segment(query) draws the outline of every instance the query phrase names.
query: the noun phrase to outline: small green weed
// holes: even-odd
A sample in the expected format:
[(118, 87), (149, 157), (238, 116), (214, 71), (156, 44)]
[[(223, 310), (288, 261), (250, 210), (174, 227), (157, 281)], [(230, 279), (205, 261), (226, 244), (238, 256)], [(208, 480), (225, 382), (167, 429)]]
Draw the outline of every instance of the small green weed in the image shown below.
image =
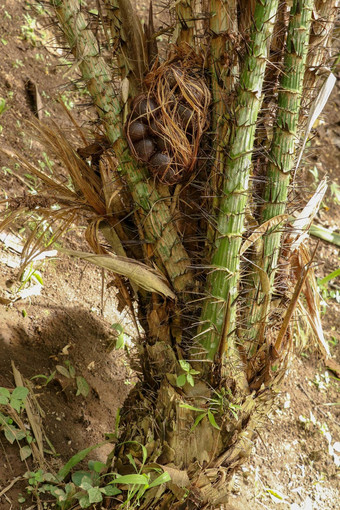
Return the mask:
[(192, 432), (205, 417), (207, 417), (210, 423), (215, 429), (220, 430), (221, 430), (221, 427), (217, 424), (214, 416), (214, 412), (211, 409), (197, 408), (188, 404), (180, 404), (180, 407), (194, 411), (200, 413), (195, 420), (193, 425), (190, 430)]
[(64, 480), (75, 466), (85, 459), (91, 451), (111, 441), (107, 441), (81, 451), (72, 457), (59, 471), (56, 475), (40, 470), (27, 472), (25, 476), (28, 480), (27, 492), (34, 495), (37, 499), (43, 494), (49, 494), (55, 498), (57, 507), (61, 510), (67, 510), (77, 504), (82, 508), (91, 508), (94, 504), (103, 502), (103, 496), (114, 497), (123, 492), (116, 486), (124, 485), (127, 490), (126, 498), (119, 507), (133, 509), (138, 507), (142, 499), (147, 491), (171, 480), (170, 475), (159, 468), (151, 467), (147, 473), (143, 472), (146, 467), (147, 451), (145, 447), (136, 442), (129, 442), (143, 449), (143, 461), (138, 469), (132, 454), (126, 455), (135, 473), (121, 476), (117, 473), (107, 473), (107, 465), (101, 462), (92, 460), (88, 461), (88, 470), (75, 471), (71, 476), (71, 481), (65, 484)]
[(27, 41), (34, 46), (36, 46), (37, 42), (37, 36), (36, 32), (37, 26), (37, 20), (29, 15), (30, 14), (24, 14), (24, 16), (25, 24), (21, 26), (22, 39), (23, 39)]
[(176, 379), (176, 384), (179, 388), (183, 386), (187, 383), (191, 385), (193, 388), (194, 384), (194, 377), (192, 376), (199, 374), (200, 372), (196, 370), (192, 369), (190, 363), (184, 360), (179, 360), (179, 362), (180, 366), (184, 373), (180, 374)]
[[(121, 324), (117, 323), (115, 323), (111, 325), (111, 329), (116, 330), (114, 331), (118, 334), (115, 340), (115, 349), (117, 350), (126, 348), (128, 350), (131, 345), (132, 345), (131, 341), (131, 337), (125, 333), (124, 329)], [(109, 350), (111, 350), (111, 346), (109, 346)]]
[(216, 423), (215, 414), (224, 417), (224, 418), (231, 414), (235, 419), (238, 419), (238, 412), (241, 408), (241, 406), (237, 404), (232, 402), (232, 392), (228, 389), (222, 388), (219, 392), (215, 391), (216, 396), (213, 398), (207, 399), (208, 408), (199, 408), (192, 406), (188, 404), (180, 404), (180, 408), (181, 407), (200, 413), (195, 420), (193, 425), (190, 430), (193, 431), (197, 426), (203, 418), (207, 417), (211, 425), (216, 429), (221, 430), (221, 427)]
[[(21, 412), (25, 409), (25, 402), (29, 392), (27, 388), (18, 386), (12, 391), (0, 386), (0, 430), (4, 432), (5, 437), (12, 445), (15, 441), (19, 443), (20, 455), (22, 461), (29, 457), (32, 453), (30, 445), (34, 439), (28, 430), (23, 426), (20, 417)], [(25, 439), (27, 444), (23, 445), (18, 442)]]
[(338, 205), (340, 204), (340, 188), (339, 184), (334, 181), (331, 182), (330, 187), (331, 197), (334, 203)]
[(77, 389), (76, 396), (82, 395), (86, 398), (89, 394), (90, 388), (85, 378), (81, 376), (76, 375), (75, 369), (69, 360), (65, 360), (64, 365), (56, 365), (56, 369), (60, 374), (69, 379), (73, 379), (76, 383)]
[(329, 288), (329, 281), (337, 279), (340, 275), (340, 268), (332, 272), (323, 278), (317, 280), (318, 286), (324, 303), (322, 304), (325, 306), (328, 299), (333, 299), (340, 304), (340, 286), (333, 282), (331, 288)]
[(7, 109), (6, 100), (4, 98), (0, 98), (0, 115), (2, 115)]

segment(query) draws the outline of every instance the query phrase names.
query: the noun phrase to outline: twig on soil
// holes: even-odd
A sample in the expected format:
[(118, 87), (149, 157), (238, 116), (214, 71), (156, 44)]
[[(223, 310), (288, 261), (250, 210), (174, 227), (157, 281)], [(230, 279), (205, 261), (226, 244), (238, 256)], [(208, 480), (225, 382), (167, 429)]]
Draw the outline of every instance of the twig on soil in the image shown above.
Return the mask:
[(22, 479), (22, 477), (20, 476), (18, 476), (11, 481), (8, 486), (3, 489), (0, 493), (0, 498), (13, 487), (16, 482)]

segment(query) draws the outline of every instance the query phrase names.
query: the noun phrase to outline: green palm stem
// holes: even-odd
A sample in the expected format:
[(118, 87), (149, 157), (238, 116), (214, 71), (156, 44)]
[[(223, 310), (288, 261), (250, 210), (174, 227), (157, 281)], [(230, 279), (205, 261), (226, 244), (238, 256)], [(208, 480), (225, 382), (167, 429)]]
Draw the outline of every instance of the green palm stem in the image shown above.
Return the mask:
[[(298, 139), (298, 130), (300, 107), (303, 89), (303, 84), (307, 54), (313, 4), (313, 0), (294, 0), (290, 13), (288, 32), (284, 61), (284, 67), (280, 83), (280, 89), (278, 99), (278, 111), (273, 136), (266, 176), (266, 183), (263, 196), (264, 205), (261, 212), (261, 224), (272, 218), (285, 213), (290, 180), (290, 173), (294, 166), (295, 156)], [(269, 277), (269, 291), (264, 293), (258, 277), (255, 272), (255, 285), (258, 290), (256, 299), (249, 318), (248, 327), (248, 340), (251, 347), (250, 354), (254, 354), (258, 345), (263, 342), (264, 327), (269, 312), (270, 302), (279, 254), (283, 225), (279, 224), (270, 229), (263, 239), (263, 246), (262, 269)]]
[(188, 271), (190, 260), (180, 240), (168, 208), (155, 189), (148, 181), (148, 173), (146, 169), (133, 161), (122, 133), (121, 104), (115, 93), (112, 83), (110, 70), (98, 52), (98, 44), (93, 34), (87, 27), (87, 23), (81, 11), (79, 0), (51, 0), (53, 6), (71, 49), (77, 61), (84, 80), (96, 106), (103, 123), (108, 138), (112, 144), (113, 148), (129, 186), (135, 204), (142, 214), (146, 241), (153, 244), (157, 253), (164, 264), (170, 280), (177, 291), (183, 291), (192, 281), (192, 276)]
[(236, 304), (240, 274), (240, 259), (239, 254), (244, 228), (252, 154), (254, 142), (256, 123), (262, 100), (262, 89), (268, 55), (269, 43), (272, 33), (279, 0), (258, 0), (256, 5), (250, 41), (240, 78), (240, 86), (236, 103), (234, 132), (230, 145), (229, 153), (224, 155), (224, 179), (217, 223), (217, 234), (211, 263), (213, 270), (208, 277), (207, 290), (209, 295), (203, 307), (200, 329), (196, 338), (205, 349), (207, 359), (213, 360), (218, 353), (222, 355), (227, 351), (229, 356), (236, 352), (233, 333), (236, 320)]
[(177, 20), (175, 30), (173, 34), (172, 39), (178, 45), (184, 42), (188, 44), (192, 47), (196, 46), (195, 45), (195, 15), (194, 11), (195, 1), (193, 0), (178, 0), (175, 5), (175, 11)]
[[(209, 30), (211, 35), (210, 42), (210, 66), (212, 97), (213, 101), (212, 118), (212, 133), (214, 133), (214, 140), (212, 153), (211, 157), (213, 162), (210, 179), (210, 184), (213, 196), (212, 208), (214, 213), (217, 209), (219, 201), (218, 194), (223, 174), (224, 159), (223, 154), (229, 140), (230, 124), (227, 120), (227, 103), (234, 89), (238, 69), (237, 54), (228, 38), (228, 34), (237, 32), (237, 4), (236, 0), (229, 1), (223, 0), (210, 0), (210, 9)], [(213, 243), (216, 232), (214, 226), (209, 223), (207, 231), (207, 239), (210, 247)]]

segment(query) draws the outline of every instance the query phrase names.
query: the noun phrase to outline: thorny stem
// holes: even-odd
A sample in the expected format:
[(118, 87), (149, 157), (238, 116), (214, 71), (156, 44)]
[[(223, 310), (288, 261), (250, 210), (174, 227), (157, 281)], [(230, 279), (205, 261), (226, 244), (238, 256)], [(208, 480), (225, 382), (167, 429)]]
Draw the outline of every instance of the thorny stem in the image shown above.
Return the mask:
[[(208, 359), (213, 360), (218, 349), (223, 330), (227, 336), (226, 349), (229, 355), (236, 351), (232, 333), (235, 329), (236, 313), (236, 304), (240, 274), (239, 252), (242, 239), (247, 200), (247, 195), (256, 123), (262, 100), (262, 89), (268, 54), (269, 43), (272, 33), (279, 0), (263, 0), (256, 3), (251, 38), (240, 78), (240, 86), (236, 103), (234, 132), (230, 146), (229, 154), (225, 154), (224, 181), (217, 226), (217, 234), (212, 261), (213, 272), (209, 275), (207, 288), (209, 295), (203, 308), (201, 329), (198, 339), (206, 350)], [(228, 325), (224, 324), (228, 316)]]
[(79, 0), (50, 0), (53, 6), (71, 49), (77, 61), (84, 80), (96, 106), (106, 131), (107, 136), (119, 161), (123, 173), (129, 185), (134, 202), (141, 212), (146, 241), (153, 244), (166, 269), (175, 290), (183, 291), (193, 278), (188, 272), (189, 258), (179, 238), (175, 224), (172, 220), (168, 208), (152, 184), (148, 182), (148, 171), (132, 160), (125, 140), (122, 134), (121, 105), (112, 84), (111, 73), (99, 52), (98, 44), (92, 32), (88, 29), (86, 20), (82, 12)]
[[(212, 131), (214, 134), (214, 142), (212, 154), (213, 165), (211, 173), (210, 184), (213, 196), (213, 211), (217, 210), (219, 202), (218, 193), (223, 178), (224, 156), (223, 158), (224, 151), (228, 144), (229, 139), (230, 127), (227, 114), (227, 103), (230, 96), (234, 89), (238, 70), (237, 56), (228, 37), (232, 37), (232, 34), (237, 34), (237, 5), (236, 0), (228, 2), (224, 0), (210, 0), (210, 10), (209, 27), (211, 36), (210, 43), (210, 60), (211, 82), (212, 94), (214, 107), (212, 113)], [(213, 226), (209, 224), (207, 235), (208, 243), (213, 244), (215, 236), (215, 230)]]
[[(285, 212), (290, 180), (290, 174), (294, 164), (296, 147), (298, 140), (298, 126), (308, 45), (313, 4), (313, 0), (294, 0), (290, 13), (290, 19), (288, 29), (288, 35), (284, 60), (284, 71), (281, 78), (278, 100), (278, 110), (271, 148), (269, 156), (264, 194), (264, 204), (261, 216), (261, 224)], [(253, 342), (258, 334), (258, 329), (267, 318), (280, 249), (282, 233), (282, 223), (273, 228), (264, 236), (262, 268), (267, 274), (270, 282), (269, 295), (264, 295), (263, 291), (259, 289), (256, 302), (251, 315), (250, 324), (257, 323), (257, 327), (252, 331), (249, 341)], [(254, 344), (252, 351), (254, 352), (256, 344)]]
[(175, 3), (175, 9), (177, 21), (174, 33), (172, 37), (174, 41), (178, 45), (184, 42), (188, 44), (192, 47), (194, 47), (195, 25), (195, 12), (194, 14), (195, 0), (180, 0)]

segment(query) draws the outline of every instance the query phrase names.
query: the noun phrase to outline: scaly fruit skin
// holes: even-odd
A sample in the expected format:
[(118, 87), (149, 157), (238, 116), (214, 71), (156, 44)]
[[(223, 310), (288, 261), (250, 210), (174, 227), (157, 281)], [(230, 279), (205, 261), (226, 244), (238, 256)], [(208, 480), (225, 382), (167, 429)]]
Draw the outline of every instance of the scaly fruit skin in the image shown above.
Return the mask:
[(202, 323), (197, 339), (206, 350), (206, 357), (212, 361), (218, 351), (223, 334), (228, 338), (226, 348), (231, 352), (236, 353), (231, 332), (235, 329), (236, 309), (236, 302), (240, 272), (239, 250), (241, 245), (248, 194), (248, 184), (251, 168), (251, 163), (257, 117), (262, 103), (262, 89), (268, 54), (269, 43), (272, 35), (275, 18), (278, 6), (278, 0), (257, 1), (254, 15), (254, 19), (248, 51), (240, 77), (239, 91), (235, 108), (235, 122), (234, 131), (228, 153), (224, 153), (224, 182), (220, 199), (218, 220), (216, 229), (217, 233), (211, 263), (213, 270), (208, 279), (207, 291), (208, 297), (204, 306), (201, 319)]

